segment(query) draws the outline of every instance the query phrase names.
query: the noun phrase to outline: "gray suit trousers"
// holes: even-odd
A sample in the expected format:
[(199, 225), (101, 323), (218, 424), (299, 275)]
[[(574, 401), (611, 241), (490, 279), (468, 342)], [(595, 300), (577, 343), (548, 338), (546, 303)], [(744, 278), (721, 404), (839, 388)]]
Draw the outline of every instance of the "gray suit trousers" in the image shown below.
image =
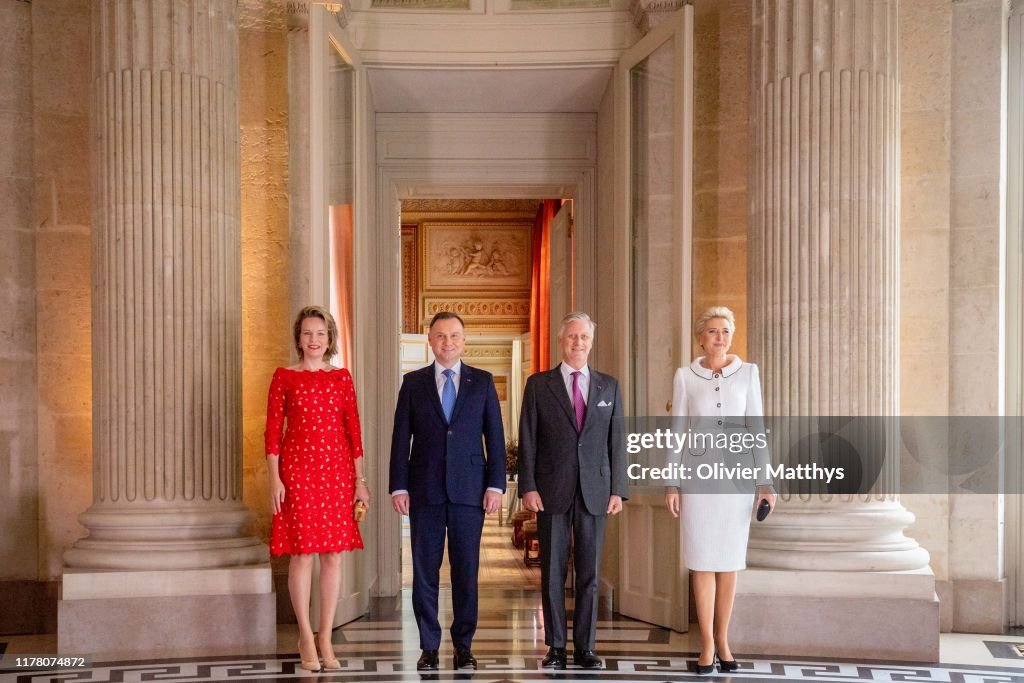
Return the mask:
[(566, 513), (561, 514), (537, 513), (538, 536), (541, 546), (542, 602), (544, 615), (545, 643), (550, 647), (564, 648), (567, 641), (567, 625), (564, 587), (567, 574), (568, 558), (571, 540), (575, 573), (573, 640), (576, 651), (595, 650), (597, 613), (599, 593), (599, 570), (607, 515), (589, 515), (578, 484), (575, 499)]

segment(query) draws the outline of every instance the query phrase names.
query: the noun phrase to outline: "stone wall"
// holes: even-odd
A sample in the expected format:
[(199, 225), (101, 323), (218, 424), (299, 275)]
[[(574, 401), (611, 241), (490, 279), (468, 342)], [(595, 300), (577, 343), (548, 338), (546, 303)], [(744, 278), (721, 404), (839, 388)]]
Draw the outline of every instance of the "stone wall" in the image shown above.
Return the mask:
[[(902, 138), (901, 205), (901, 413), (905, 415), (994, 415), (999, 413), (999, 289), (1001, 57), (1005, 19), (1000, 0), (971, 0), (941, 4), (930, 0), (904, 0), (901, 4)], [(904, 504), (918, 517), (908, 532), (929, 551), (940, 598), (943, 630), (995, 632), (1002, 630), (1005, 593), (1001, 555), (1003, 525), (999, 523), (1001, 503), (993, 495), (903, 495)], [(904, 489), (922, 490), (925, 476), (904, 453)]]
[(33, 137), (24, 133), (32, 127), (32, 5), (11, 0), (1, 0), (0, 19), (8, 38), (0, 44), (0, 132), (0, 228), (0, 395), (0, 510), (4, 531), (0, 538), (0, 601), (9, 617), (0, 621), (0, 633), (15, 632), (34, 626), (34, 595), (26, 595), (26, 585), (38, 576), (38, 496), (36, 346), (36, 225), (33, 207)]
[(286, 4), (274, 0), (242, 0), (239, 10), (239, 33), (241, 70), (240, 98), (242, 294), (243, 472), (244, 501), (256, 515), (255, 534), (268, 540), (271, 518), (263, 438), (268, 387), (275, 368), (289, 364), (291, 327), (295, 312), (289, 309), (288, 265), (289, 257), (288, 128), (288, 40)]
[(0, 598), (6, 606), (0, 620), (0, 631), (54, 630), (55, 581), (61, 574), (63, 550), (83, 533), (77, 518), (91, 500), (91, 374), (90, 269), (91, 181), (89, 145), (90, 107), (90, 7), (87, 0), (37, 0), (31, 3), (0, 1), (0, 24), (10, 28), (0, 52), (0, 146), (5, 150), (0, 163), (0, 275), (4, 283), (0, 311), (4, 324), (0, 345), (0, 391), (4, 396), (0, 422), (0, 462), (5, 487), (1, 512), (5, 530), (0, 548)]
[(41, 333), (37, 335), (39, 462), (39, 578), (50, 581), (62, 575), (62, 552), (85, 533), (77, 518), (91, 503), (92, 410), (91, 337), (91, 211), (90, 114), (92, 91), (90, 80), (90, 2), (86, 0), (33, 2), (33, 120), (35, 193), (37, 236), (37, 319)]
[[(694, 103), (695, 107), (694, 135), (693, 306), (694, 319), (710, 305), (725, 305), (732, 309), (737, 318), (737, 333), (734, 338), (732, 351), (746, 358), (748, 324), (747, 307), (748, 153), (749, 82), (751, 9), (749, 0), (695, 0), (694, 5), (695, 35)], [(694, 341), (694, 354), (700, 351)]]
[[(952, 3), (950, 204), (949, 415), (998, 415), (1002, 407), (1000, 341), (1001, 326), (1000, 297), (1001, 278), (1000, 267), (1001, 213), (1003, 205), (1001, 144), (1003, 96), (1002, 62), (1005, 45), (1006, 18), (1003, 0), (963, 0)], [(1000, 633), (1003, 627), (1006, 592), (1003, 563), (1004, 527), (1001, 522), (1003, 501), (995, 495), (958, 495), (950, 500), (949, 541), (949, 569), (953, 587), (953, 631)]]
[[(949, 308), (950, 286), (950, 125), (952, 4), (923, 0), (904, 0), (901, 4), (900, 24), (901, 76), (901, 171), (900, 412), (904, 415), (948, 415), (950, 325)], [(952, 605), (948, 588), (948, 498), (940, 495), (909, 494), (901, 499), (917, 519), (907, 532), (930, 552), (930, 565), (935, 574), (943, 631), (952, 627)], [(924, 474), (916, 470), (914, 460), (904, 458), (902, 477), (905, 490), (922, 490)]]

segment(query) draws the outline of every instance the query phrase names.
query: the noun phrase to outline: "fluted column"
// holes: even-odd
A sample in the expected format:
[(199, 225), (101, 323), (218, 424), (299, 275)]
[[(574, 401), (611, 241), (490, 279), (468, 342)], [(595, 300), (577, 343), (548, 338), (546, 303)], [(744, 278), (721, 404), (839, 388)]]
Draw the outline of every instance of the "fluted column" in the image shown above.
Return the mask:
[(267, 546), (243, 533), (252, 516), (242, 501), (241, 391), (241, 322), (238, 100), (238, 43), (235, 2), (220, 0), (97, 0), (93, 8), (94, 147), (93, 361), (93, 505), (80, 517), (90, 534), (65, 553), (65, 564), (72, 568), (152, 570), (245, 566), (267, 561)]
[[(750, 265), (751, 356), (763, 367), (766, 413), (777, 416), (892, 416), (898, 413), (899, 272), (898, 251), (899, 137), (898, 0), (756, 0), (754, 7), (752, 70), (752, 155)], [(753, 566), (819, 570), (868, 571), (917, 569), (928, 565), (928, 554), (902, 532), (914, 519), (898, 501), (898, 438), (885, 439), (886, 456), (875, 493), (854, 497), (797, 494), (784, 501), (771, 523), (757, 526), (752, 537), (748, 560)]]

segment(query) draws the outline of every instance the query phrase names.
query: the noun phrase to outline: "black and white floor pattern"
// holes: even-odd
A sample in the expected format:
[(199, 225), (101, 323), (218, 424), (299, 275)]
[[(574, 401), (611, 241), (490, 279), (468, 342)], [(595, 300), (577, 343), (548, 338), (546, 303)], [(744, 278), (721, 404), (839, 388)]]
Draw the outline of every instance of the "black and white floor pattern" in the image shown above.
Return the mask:
[(753, 659), (745, 661), (740, 671), (726, 675), (699, 676), (687, 667), (692, 665), (686, 658), (605, 654), (605, 669), (596, 672), (570, 668), (560, 673), (540, 669), (540, 656), (511, 656), (485, 651), (476, 653), (481, 667), (476, 671), (443, 671), (419, 675), (415, 670), (416, 652), (403, 655), (381, 651), (364, 653), (358, 658), (339, 658), (343, 671), (318, 674), (299, 669), (297, 656), (252, 657), (219, 657), (190, 660), (96, 664), (91, 669), (76, 671), (27, 672), (3, 675), (18, 683), (39, 683), (61, 681), (88, 681), (92, 683), (130, 683), (148, 681), (198, 682), (213, 681), (270, 681), (304, 679), (342, 683), (428, 681), (472, 681), (480, 683), (525, 683), (559, 681), (629, 682), (634, 683), (712, 680), (740, 683), (759, 681), (879, 681), (977, 683), (1024, 683), (1024, 672), (993, 667), (954, 665), (874, 664), (804, 660)]
[[(91, 668), (75, 670), (25, 671), (0, 671), (0, 682), (27, 683), (70, 681), (101, 683), (313, 680), (334, 683), (398, 683), (471, 681), (477, 683), (526, 683), (587, 681), (599, 683), (669, 683), (706, 680), (736, 683), (775, 681), (849, 682), (858, 681), (973, 683), (1024, 683), (1024, 636), (976, 636), (944, 633), (940, 651), (945, 663), (880, 662), (779, 657), (744, 657), (741, 650), (736, 651), (742, 668), (735, 673), (698, 676), (694, 669), (694, 634), (683, 634), (603, 612), (598, 622), (598, 652), (606, 666), (598, 672), (571, 667), (559, 672), (543, 669), (543, 618), (538, 594), (532, 590), (500, 590), (481, 594), (479, 627), (473, 644), (479, 664), (478, 671), (453, 671), (450, 645), (442, 644), (440, 671), (423, 675), (415, 670), (419, 642), (408, 597), (374, 600), (369, 615), (335, 630), (333, 640), (342, 671), (312, 673), (299, 668), (299, 656), (290, 650), (296, 641), (294, 626), (279, 626), (280, 652), (256, 656), (224, 656), (138, 661), (93, 662)], [(28, 645), (13, 637), (10, 648), (0, 639), (0, 652), (26, 652)], [(450, 602), (442, 595), (442, 606)]]

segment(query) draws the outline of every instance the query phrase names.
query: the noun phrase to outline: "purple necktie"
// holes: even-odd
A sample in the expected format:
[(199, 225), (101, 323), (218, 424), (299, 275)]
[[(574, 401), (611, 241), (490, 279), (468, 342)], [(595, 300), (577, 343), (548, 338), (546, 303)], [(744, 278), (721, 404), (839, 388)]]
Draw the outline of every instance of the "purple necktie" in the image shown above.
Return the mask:
[(586, 411), (586, 404), (579, 386), (579, 379), (582, 373), (579, 371), (575, 371), (571, 373), (572, 375), (572, 396), (578, 431), (582, 432)]

